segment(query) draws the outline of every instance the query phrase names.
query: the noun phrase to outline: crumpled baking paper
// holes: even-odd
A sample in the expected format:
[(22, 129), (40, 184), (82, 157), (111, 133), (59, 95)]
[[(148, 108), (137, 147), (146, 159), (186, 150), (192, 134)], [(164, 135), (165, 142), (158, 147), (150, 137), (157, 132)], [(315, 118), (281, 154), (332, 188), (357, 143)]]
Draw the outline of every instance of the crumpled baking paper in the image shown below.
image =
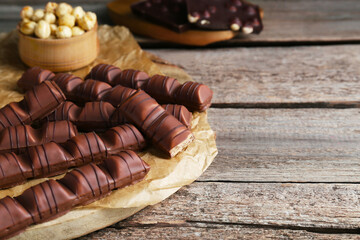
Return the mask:
[[(207, 121), (207, 113), (193, 113), (192, 130), (196, 140), (188, 146), (186, 150), (171, 159), (162, 158), (155, 148), (149, 148), (139, 154), (152, 168), (144, 180), (134, 185), (114, 191), (108, 196), (89, 205), (76, 208), (63, 216), (51, 221), (29, 227), (25, 232), (13, 238), (16, 239), (67, 239), (77, 237), (110, 225), (132, 215), (146, 206), (158, 203), (168, 197), (182, 187), (195, 181), (209, 166), (217, 154), (215, 139), (215, 134), (211, 129)], [(179, 68), (167, 64), (160, 59), (144, 51), (140, 48), (127, 28), (117, 26), (113, 27), (105, 25), (99, 27), (98, 34), (100, 42), (100, 54), (94, 63), (72, 73), (83, 78), (89, 72), (92, 67), (99, 63), (106, 63), (115, 65), (122, 69), (133, 68), (145, 71), (150, 75), (157, 74), (163, 74), (175, 77), (181, 82), (192, 80), (189, 76)], [(0, 38), (0, 107), (10, 102), (22, 100), (22, 95), (15, 84), (27, 67), (19, 59), (17, 49), (17, 34), (16, 30)], [(7, 196), (17, 196), (30, 187), (47, 179), (43, 178), (30, 181), (25, 184), (8, 189), (0, 191), (0, 198)], [(55, 177), (61, 178), (63, 175)]]

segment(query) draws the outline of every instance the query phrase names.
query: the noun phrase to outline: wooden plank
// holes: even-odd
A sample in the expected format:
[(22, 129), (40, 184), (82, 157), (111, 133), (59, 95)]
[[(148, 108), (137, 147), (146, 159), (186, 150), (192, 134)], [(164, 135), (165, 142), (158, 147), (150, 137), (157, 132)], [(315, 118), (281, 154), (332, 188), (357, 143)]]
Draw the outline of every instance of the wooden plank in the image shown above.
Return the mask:
[[(360, 41), (360, 27), (358, 23), (360, 19), (360, 5), (357, 0), (345, 0), (341, 1), (335, 0), (325, 0), (321, 1), (305, 0), (301, 1), (301, 5), (298, 0), (252, 0), (251, 2), (258, 4), (264, 9), (265, 15), (264, 20), (265, 30), (259, 35), (243, 36), (224, 43), (217, 44), (218, 46), (229, 45), (264, 44), (294, 42), (292, 43), (307, 42), (325, 42)], [(0, 0), (0, 9), (3, 9), (8, 14), (0, 15), (0, 19), (9, 18), (10, 15), (17, 17), (19, 12), (18, 8), (24, 5), (43, 5), (48, 1), (40, 0), (34, 0), (30, 1), (20, 0), (16, 1), (10, 0)], [(96, 4), (103, 9), (108, 1), (103, 0), (97, 1), (93, 0), (87, 1), (83, 0), (79, 1), (71, 0), (66, 2), (76, 5)], [(149, 47), (154, 46), (160, 47), (170, 45), (159, 41), (149, 40), (145, 38), (138, 38), (142, 45)]]
[(285, 47), (263, 48), (232, 48), (210, 49), (185, 49), (180, 51), (175, 49), (154, 49), (149, 51), (181, 67), (197, 81), (202, 82), (210, 86), (214, 92), (213, 103), (223, 106), (254, 107), (276, 107), (280, 106), (291, 107), (293, 103), (298, 107), (308, 103), (319, 106), (351, 101), (349, 105), (358, 104), (352, 101), (360, 101), (360, 67), (360, 59), (357, 54), (360, 50), (360, 45), (339, 45), (337, 46)]
[(159, 224), (152, 226), (141, 227), (137, 225), (133, 226), (122, 227), (119, 229), (113, 228), (107, 228), (80, 238), (78, 240), (97, 239), (187, 239), (191, 240), (196, 239), (312, 239), (327, 240), (344, 239), (348, 240), (355, 239), (359, 239), (359, 236), (351, 234), (334, 234), (309, 232), (305, 230), (277, 229), (259, 228), (235, 225), (211, 224), (207, 224), (188, 224), (178, 225), (174, 224), (162, 226)]
[(132, 227), (175, 226), (185, 226), (189, 223), (203, 223), (207, 227), (215, 224), (232, 226), (241, 225), (262, 228), (305, 230), (313, 232), (352, 233), (359, 232), (360, 219), (359, 196), (360, 186), (352, 184), (291, 184), (269, 183), (208, 183), (196, 182), (183, 188), (169, 198), (158, 204), (148, 207), (126, 220), (115, 225), (116, 228), (126, 228), (121, 231), (131, 231)]
[(218, 156), (206, 172), (200, 177), (200, 181), (233, 181), (258, 182), (359, 182), (360, 176), (360, 131), (359, 110), (355, 109), (209, 109), (208, 114), (210, 125), (217, 134), (217, 145), (219, 152)]

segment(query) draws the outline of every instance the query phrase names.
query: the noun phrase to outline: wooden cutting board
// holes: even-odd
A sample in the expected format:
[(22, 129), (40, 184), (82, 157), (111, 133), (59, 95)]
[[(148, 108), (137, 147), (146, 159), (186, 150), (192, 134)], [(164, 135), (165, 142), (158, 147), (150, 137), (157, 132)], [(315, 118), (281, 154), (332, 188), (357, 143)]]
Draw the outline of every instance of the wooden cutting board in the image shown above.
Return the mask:
[(114, 23), (128, 27), (132, 32), (136, 34), (150, 37), (156, 39), (177, 43), (186, 45), (199, 46), (204, 46), (216, 42), (228, 40), (238, 35), (238, 32), (228, 31), (211, 31), (191, 30), (181, 33), (176, 32), (156, 24), (151, 23), (140, 18), (135, 15), (131, 12), (130, 5), (139, 0), (117, 0), (107, 4), (110, 16), (114, 22)]

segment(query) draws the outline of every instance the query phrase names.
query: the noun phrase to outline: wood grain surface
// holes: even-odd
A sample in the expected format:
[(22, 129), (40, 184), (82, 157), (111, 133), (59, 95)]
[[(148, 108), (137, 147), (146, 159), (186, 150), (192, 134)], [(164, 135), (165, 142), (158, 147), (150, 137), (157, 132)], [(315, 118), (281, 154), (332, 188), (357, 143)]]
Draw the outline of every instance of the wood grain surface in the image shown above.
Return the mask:
[(167, 49), (149, 50), (153, 53), (181, 67), (197, 81), (207, 84), (214, 90), (213, 104), (229, 107), (262, 107), (273, 106), (283, 107), (296, 106), (300, 107), (312, 104), (316, 106), (323, 106), (345, 102), (349, 105), (356, 105), (360, 99), (360, 67), (360, 58), (358, 52), (360, 52), (360, 45), (340, 45), (334, 46), (286, 47), (227, 48), (209, 49), (184, 49), (180, 51), (173, 49)]

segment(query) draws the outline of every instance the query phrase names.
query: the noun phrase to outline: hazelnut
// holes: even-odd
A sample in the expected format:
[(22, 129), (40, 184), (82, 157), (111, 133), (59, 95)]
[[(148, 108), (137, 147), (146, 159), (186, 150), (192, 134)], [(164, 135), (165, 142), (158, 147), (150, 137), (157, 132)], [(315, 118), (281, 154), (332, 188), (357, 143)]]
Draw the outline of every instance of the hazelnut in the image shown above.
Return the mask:
[(194, 16), (190, 14), (188, 14), (188, 21), (191, 23), (195, 23), (199, 20), (199, 16), (197, 15)]
[(67, 26), (71, 28), (72, 27), (75, 25), (75, 17), (73, 15), (67, 14), (65, 15), (61, 15), (63, 16), (59, 17), (59, 21), (58, 22), (59, 26)]
[(245, 34), (251, 34), (253, 31), (253, 27), (249, 26), (245, 26), (242, 28), (242, 32)]
[(239, 31), (240, 29), (240, 25), (236, 23), (233, 23), (233, 25), (232, 23), (230, 27), (232, 31)]
[(32, 35), (34, 32), (35, 28), (37, 24), (35, 22), (31, 21), (26, 21), (28, 22), (23, 21), (20, 26), (20, 31), (24, 34), (28, 35)]
[(20, 23), (24, 23), (32, 21), (31, 20), (27, 18), (22, 19), (22, 22)]
[(78, 6), (74, 8), (72, 12), (72, 15), (77, 19), (78, 19), (82, 18), (85, 14), (85, 12), (82, 7)]
[(70, 27), (66, 26), (59, 26), (57, 29), (56, 33), (56, 37), (59, 38), (71, 38), (72, 34), (72, 31)]
[(87, 12), (82, 18), (78, 19), (78, 23), (81, 28), (85, 30), (90, 30), (95, 26), (96, 22), (96, 14), (91, 12)]
[(21, 18), (23, 19), (27, 18), (30, 19), (33, 15), (34, 11), (32, 7), (30, 6), (27, 6), (23, 7), (23, 8), (20, 13)]
[(44, 20), (50, 24), (54, 24), (56, 21), (56, 16), (52, 13), (45, 13), (44, 18)]
[(66, 3), (59, 3), (55, 11), (57, 16), (60, 17), (67, 14), (71, 14), (73, 9), (72, 10), (72, 6)]
[(45, 7), (45, 12), (48, 13), (55, 13), (55, 11), (58, 5), (56, 2), (48, 2)]
[(79, 27), (76, 26), (72, 28), (72, 36), (79, 36), (85, 33), (85, 31)]
[(38, 9), (34, 11), (32, 18), (33, 21), (37, 22), (44, 18), (44, 10), (42, 9)]
[(35, 35), (40, 38), (44, 39), (49, 37), (51, 33), (50, 26), (51, 25), (47, 22), (43, 20), (40, 20), (36, 26), (35, 29)]
[(51, 35), (55, 36), (56, 34), (57, 28), (58, 28), (56, 24), (50, 24)]

